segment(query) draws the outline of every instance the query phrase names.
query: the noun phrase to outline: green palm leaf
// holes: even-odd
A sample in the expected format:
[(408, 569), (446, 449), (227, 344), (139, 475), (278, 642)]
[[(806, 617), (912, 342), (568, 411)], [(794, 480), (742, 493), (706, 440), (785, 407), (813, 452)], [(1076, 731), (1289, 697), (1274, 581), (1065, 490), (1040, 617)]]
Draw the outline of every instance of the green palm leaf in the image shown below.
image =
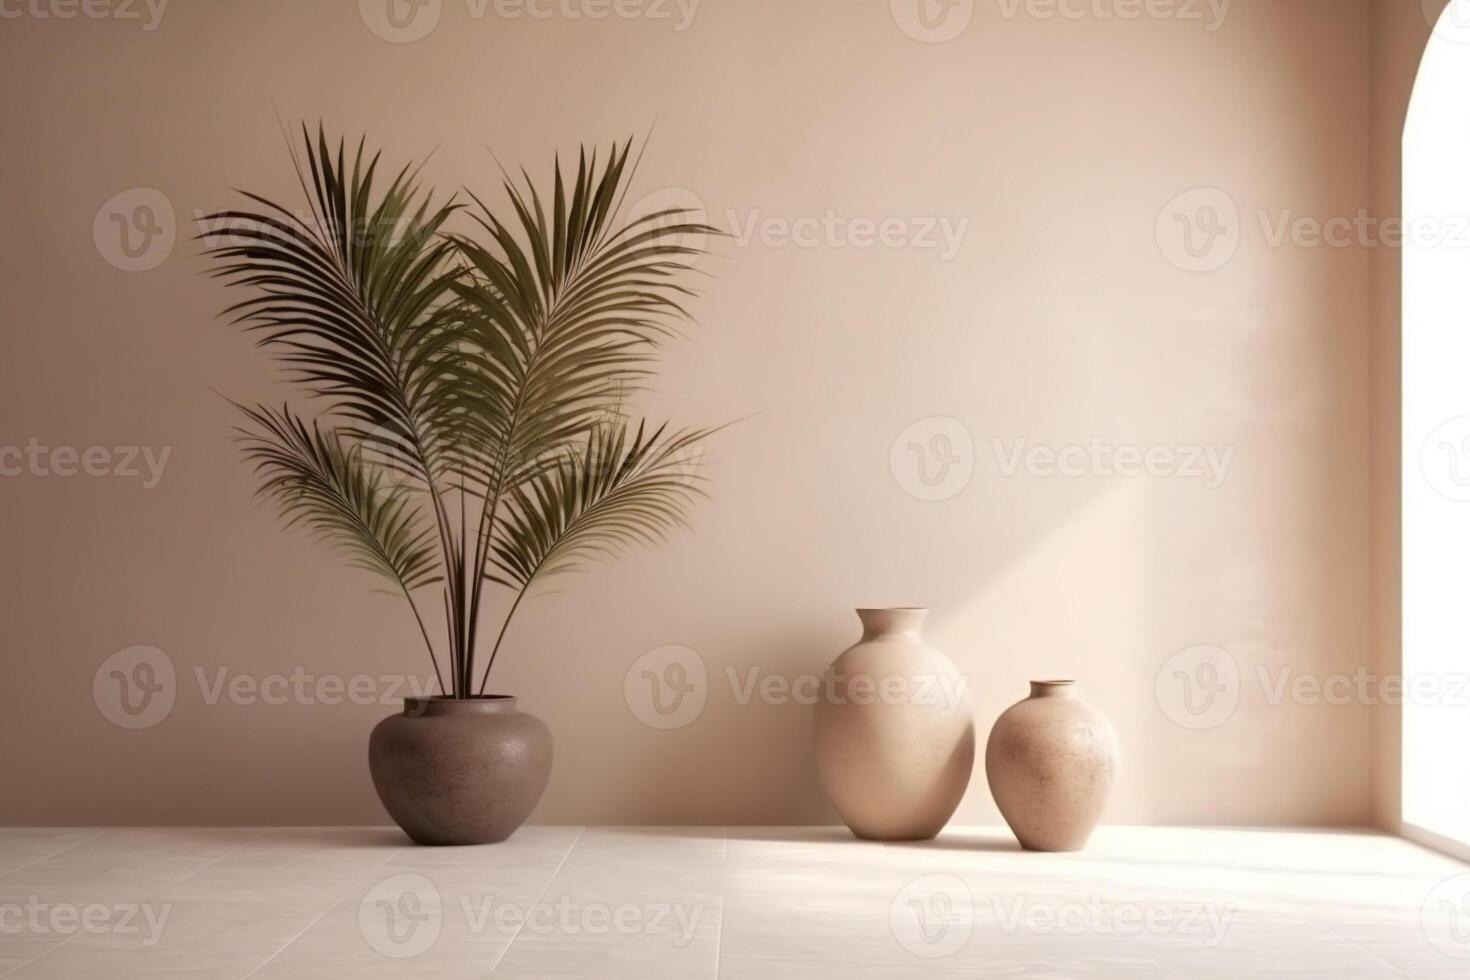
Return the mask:
[(481, 592), (488, 581), (517, 591), (491, 654), (492, 665), (516, 608), (534, 583), (636, 543), (660, 541), (702, 492), (689, 455), (706, 432), (629, 431), (620, 403), (649, 374), (659, 346), (684, 321), (694, 237), (719, 233), (684, 210), (671, 209), (624, 221), (619, 216), (634, 169), (630, 142), (614, 146), (604, 162), (583, 150), (572, 176), (557, 161), (550, 192), (506, 178), (512, 215), (504, 221), (476, 198), (475, 237), (451, 234), (446, 225), (461, 207), (452, 200), (437, 204), (412, 166), (380, 178), (380, 156), (330, 143), (321, 127), (293, 157), (308, 209), (299, 215), (259, 195), (245, 193), (250, 205), (209, 215), (206, 253), (217, 262), (212, 275), (251, 292), (225, 312), (245, 324), (322, 406), (318, 421), (304, 421), (288, 409), (246, 408), (245, 451), (261, 475), (260, 493), (276, 502), (290, 526), (300, 526), (347, 555), (351, 563), (391, 580), (409, 601), (438, 674), (440, 667), (413, 592), (441, 582), (449, 643), (447, 694), (472, 697)]
[(524, 191), (508, 180), (504, 186), (516, 216), (514, 227), (500, 221), (482, 202), (474, 217), (491, 238), (492, 249), (466, 237), (454, 239), (470, 267), (471, 278), (451, 285), (463, 302), (486, 395), (474, 429), (480, 445), (493, 451), (476, 453), (482, 467), (469, 474), (487, 487), (491, 498), (534, 474), (537, 468), (582, 437), (612, 403), (639, 385), (659, 344), (686, 315), (680, 300), (695, 293), (678, 281), (702, 250), (689, 243), (690, 237), (719, 233), (678, 210), (659, 211), (620, 225), (616, 218), (633, 172), (630, 142), (613, 147), (605, 166), (583, 151), (570, 190), (559, 161), (555, 168), (550, 217), (529, 176)]
[(581, 451), (566, 454), (510, 494), (494, 543), (494, 580), (522, 592), (538, 579), (580, 569), (589, 560), (612, 556), (632, 544), (658, 544), (673, 528), (685, 525), (688, 505), (705, 492), (693, 452), (708, 431), (690, 430), (665, 436), (666, 426), (647, 434), (642, 423), (632, 435), (621, 420), (592, 428)]
[(442, 579), (440, 553), (433, 527), (425, 522), (411, 495), (384, 483), (384, 471), (366, 462), (360, 446), (346, 444), (339, 435), (308, 424), (288, 410), (241, 407), (255, 428), (240, 430), (246, 458), (254, 463), (261, 480), (259, 494), (276, 502), (288, 527), (300, 526), (346, 555), (352, 565), (385, 577), (406, 594)]
[(458, 274), (453, 245), (439, 234), (458, 204), (432, 205), (431, 196), (420, 190), (416, 170), (404, 167), (380, 194), (374, 191), (380, 156), (365, 160), (362, 142), (349, 166), (342, 141), (333, 153), (320, 129), (315, 141), (304, 131), (304, 158), (294, 158), (311, 214), (301, 217), (258, 195), (245, 194), (260, 210), (227, 210), (208, 217), (212, 246), (205, 251), (219, 263), (213, 275), (235, 286), (253, 287), (253, 295), (225, 310), (239, 322), (247, 323), (310, 390), (330, 403), (330, 412), (350, 421), (351, 431), (412, 478), (429, 484), (454, 437), (455, 420), (463, 414), (454, 378), (460, 367), (453, 350), (464, 336), (464, 318), (450, 299), (449, 285)]
[(590, 560), (613, 556), (631, 544), (659, 544), (672, 528), (686, 525), (686, 511), (695, 498), (704, 496), (703, 479), (692, 454), (708, 430), (688, 430), (665, 437), (666, 426), (646, 435), (643, 423), (630, 438), (626, 421), (618, 420), (593, 426), (581, 452), (568, 452), (510, 491), (502, 518), (495, 526), (493, 570), (485, 577), (518, 592), (504, 620), (479, 684), (481, 695), (514, 614), (535, 581), (580, 569)]

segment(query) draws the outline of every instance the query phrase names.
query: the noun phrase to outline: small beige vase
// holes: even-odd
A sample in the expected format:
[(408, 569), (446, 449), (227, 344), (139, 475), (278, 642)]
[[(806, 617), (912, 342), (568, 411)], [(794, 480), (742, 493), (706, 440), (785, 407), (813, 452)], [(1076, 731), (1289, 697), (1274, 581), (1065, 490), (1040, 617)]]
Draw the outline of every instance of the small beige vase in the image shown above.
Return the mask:
[(1031, 681), (1031, 696), (1009, 708), (996, 722), (987, 744), (985, 763), (989, 787), (1002, 814), (1024, 849), (1038, 851), (1075, 851), (1084, 848), (1099, 820), (1113, 784), (1119, 759), (1115, 730), (1106, 715), (1077, 696), (1074, 681), (1058, 681)]
[(928, 609), (857, 609), (863, 628), (862, 640), (838, 657), (827, 670), (814, 718), (814, 739), (818, 773), (822, 787), (850, 829), (860, 838), (891, 841), (931, 839), (944, 827), (962, 799), (974, 770), (975, 732), (966, 679), (945, 655), (923, 642), (921, 631)]

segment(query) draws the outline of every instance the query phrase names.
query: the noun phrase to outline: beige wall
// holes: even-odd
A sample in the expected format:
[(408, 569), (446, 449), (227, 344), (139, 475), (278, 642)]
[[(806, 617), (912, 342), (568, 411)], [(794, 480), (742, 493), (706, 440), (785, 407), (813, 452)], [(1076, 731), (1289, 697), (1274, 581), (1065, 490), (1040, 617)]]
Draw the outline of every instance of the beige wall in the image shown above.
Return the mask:
[[(1126, 762), (1109, 821), (1364, 824), (1373, 816), (1373, 720), (1365, 704), (1274, 703), (1259, 674), (1350, 675), (1387, 651), (1388, 611), (1369, 559), (1385, 553), (1389, 482), (1369, 487), (1369, 435), (1392, 422), (1369, 411), (1370, 333), (1389, 324), (1370, 298), (1370, 249), (1270, 243), (1280, 219), (1354, 217), (1386, 165), (1366, 149), (1393, 112), (1369, 98), (1370, 72), (1401, 77), (1369, 35), (1393, 16), (1365, 0), (1240, 0), (1204, 20), (1042, 17), (1043, 5), (977, 0), (969, 27), (947, 43), (926, 44), (901, 31), (884, 0), (704, 0), (686, 31), (670, 20), (472, 17), (464, 0), (444, 0), (438, 28), (414, 43), (390, 44), (371, 33), (350, 1), (172, 2), (154, 32), (137, 21), (22, 17), (0, 21), (5, 144), (0, 444), (171, 449), (162, 481), (29, 475), (0, 480), (8, 698), (0, 719), (0, 822), (358, 823), (384, 820), (365, 774), (365, 737), (388, 707), (210, 700), (195, 677), (424, 673), (411, 619), (370, 583), (275, 524), (228, 440), (233, 413), (218, 396), (274, 397), (271, 366), (215, 315), (226, 299), (194, 252), (192, 214), (230, 203), (233, 186), (297, 201), (277, 118), (313, 120), (384, 143), (395, 160), (438, 148), (427, 172), (443, 185), (494, 191), (489, 153), (543, 174), (553, 151), (655, 129), (637, 191), (684, 188), (735, 232), (825, 216), (969, 223), (954, 256), (923, 248), (794, 247), (768, 235), (721, 243), (692, 340), (674, 347), (649, 410), (695, 423), (751, 416), (712, 446), (715, 498), (674, 545), (599, 570), (534, 603), (512, 631), (498, 683), (553, 727), (558, 756), (542, 822), (830, 822), (813, 777), (805, 706), (739, 702), (725, 675), (816, 673), (856, 635), (856, 604), (929, 604), (932, 638), (968, 672), (982, 732), (1033, 676), (1075, 676), (1118, 724)], [(1195, 446), (1234, 451), (1226, 480), (1006, 475), (991, 440), (1062, 448), (1097, 438), (1110, 447)], [(624, 700), (624, 673), (644, 653), (673, 643), (698, 651), (712, 679), (703, 715), (678, 731), (645, 727)], [(165, 650), (178, 674), (176, 705), (159, 725), (131, 731), (110, 723), (93, 698), (94, 673), (112, 653), (137, 644)], [(1158, 703), (1156, 674), (1194, 666), (1200, 644), (1225, 648), (1240, 672), (1235, 712), (1209, 730), (1183, 730)], [(932, 416), (954, 418), (974, 445), (969, 484), (946, 501), (917, 500), (899, 433)], [(150, 272), (121, 272), (109, 199), (135, 187), (161, 191), (177, 214), (177, 246)], [(1187, 272), (1168, 202), (1201, 186), (1238, 208), (1239, 252), (1213, 272)], [(979, 769), (959, 820), (998, 820)]]

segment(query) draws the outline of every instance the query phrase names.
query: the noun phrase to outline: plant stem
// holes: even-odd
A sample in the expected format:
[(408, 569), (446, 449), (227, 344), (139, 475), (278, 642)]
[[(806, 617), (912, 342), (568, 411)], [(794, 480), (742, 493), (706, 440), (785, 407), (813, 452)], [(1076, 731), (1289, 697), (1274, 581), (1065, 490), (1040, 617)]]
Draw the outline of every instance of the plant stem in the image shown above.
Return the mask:
[[(488, 513), (493, 526), (494, 507), (498, 506), (498, 491), (493, 504), (489, 501), (482, 501), (480, 516), (477, 522), (477, 534), (472, 567), (474, 578), (471, 584), (471, 591), (469, 609), (470, 624), (469, 628), (471, 637), (476, 638), (478, 634), (478, 625), (483, 585), (485, 554), (485, 535), (482, 529), (485, 525)], [(471, 651), (472, 674), (476, 650)]]
[(436, 673), (436, 680), (440, 686), (441, 694), (447, 695), (448, 693), (432, 643), (428, 635), (426, 627), (417, 606), (407, 588), (400, 583), (403, 593), (411, 608), (424, 640)]
[(479, 690), (479, 695), (483, 697), (489, 674), (510, 624), (522, 600), (529, 590), (530, 582), (528, 581), (526, 586), (521, 589), (513, 603), (504, 620), (484, 673)]

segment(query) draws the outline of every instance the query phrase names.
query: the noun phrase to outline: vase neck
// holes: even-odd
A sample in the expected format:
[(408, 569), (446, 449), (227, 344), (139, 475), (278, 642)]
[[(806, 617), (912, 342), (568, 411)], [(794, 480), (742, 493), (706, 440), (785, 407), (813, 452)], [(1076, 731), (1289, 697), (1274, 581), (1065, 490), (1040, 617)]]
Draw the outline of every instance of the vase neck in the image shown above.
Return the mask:
[(515, 712), (517, 708), (516, 698), (512, 696), (492, 695), (483, 697), (464, 699), (456, 699), (445, 697), (409, 697), (404, 699), (404, 714), (414, 717)]
[(889, 608), (883, 609), (869, 608), (856, 610), (863, 626), (863, 639), (870, 639), (895, 636), (920, 637), (929, 609), (916, 608)]
[(1076, 682), (1072, 680), (1034, 680), (1030, 682), (1031, 691), (1030, 698), (1053, 697), (1076, 697)]

